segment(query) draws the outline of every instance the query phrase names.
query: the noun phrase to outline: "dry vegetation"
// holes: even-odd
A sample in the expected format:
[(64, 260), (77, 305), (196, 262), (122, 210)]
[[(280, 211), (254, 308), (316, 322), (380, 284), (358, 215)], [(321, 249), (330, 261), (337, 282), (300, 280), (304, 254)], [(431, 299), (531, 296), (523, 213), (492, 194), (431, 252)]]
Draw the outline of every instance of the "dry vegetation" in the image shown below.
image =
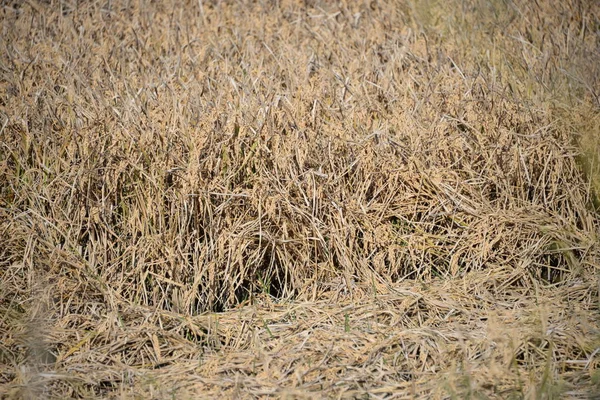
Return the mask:
[(0, 64), (0, 398), (304, 398), (509, 399), (600, 398), (599, 223), (597, 207), (600, 124), (600, 4), (592, 1), (529, 2), (525, 0), (371, 1), (37, 1), (1, 3)]

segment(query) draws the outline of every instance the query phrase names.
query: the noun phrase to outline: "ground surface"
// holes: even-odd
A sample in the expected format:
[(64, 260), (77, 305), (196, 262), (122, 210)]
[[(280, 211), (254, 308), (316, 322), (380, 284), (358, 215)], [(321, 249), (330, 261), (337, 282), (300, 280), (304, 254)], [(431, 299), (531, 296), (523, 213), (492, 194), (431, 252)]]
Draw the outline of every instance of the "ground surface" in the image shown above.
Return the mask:
[(91, 1), (2, 1), (0, 51), (0, 398), (210, 398), (593, 399), (600, 393), (600, 361), (598, 171), (600, 127), (600, 7), (597, 2), (462, 1)]

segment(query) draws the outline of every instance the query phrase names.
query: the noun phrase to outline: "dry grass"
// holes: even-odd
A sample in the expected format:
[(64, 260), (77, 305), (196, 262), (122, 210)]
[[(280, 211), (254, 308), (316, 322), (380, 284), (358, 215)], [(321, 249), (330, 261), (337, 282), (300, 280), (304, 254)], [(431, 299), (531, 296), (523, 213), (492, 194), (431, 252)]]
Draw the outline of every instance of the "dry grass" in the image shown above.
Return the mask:
[(600, 59), (600, 4), (586, 1), (544, 2), (486, 0), (412, 1), (124, 1), (2, 2), (0, 49), (0, 398), (259, 398), (553, 399), (596, 398), (600, 390), (599, 249)]

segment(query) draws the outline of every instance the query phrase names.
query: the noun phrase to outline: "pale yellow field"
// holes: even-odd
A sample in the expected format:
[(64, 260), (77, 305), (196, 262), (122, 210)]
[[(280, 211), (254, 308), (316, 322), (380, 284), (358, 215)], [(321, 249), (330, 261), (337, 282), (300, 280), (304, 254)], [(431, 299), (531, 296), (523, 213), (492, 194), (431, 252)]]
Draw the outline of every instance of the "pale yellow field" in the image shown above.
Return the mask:
[(0, 398), (58, 398), (191, 399), (203, 398), (512, 399), (597, 399), (600, 392), (600, 221), (598, 212), (600, 187), (600, 3), (589, 1), (461, 0), (435, 1), (94, 1), (30, 1), (0, 2), (0, 382)]

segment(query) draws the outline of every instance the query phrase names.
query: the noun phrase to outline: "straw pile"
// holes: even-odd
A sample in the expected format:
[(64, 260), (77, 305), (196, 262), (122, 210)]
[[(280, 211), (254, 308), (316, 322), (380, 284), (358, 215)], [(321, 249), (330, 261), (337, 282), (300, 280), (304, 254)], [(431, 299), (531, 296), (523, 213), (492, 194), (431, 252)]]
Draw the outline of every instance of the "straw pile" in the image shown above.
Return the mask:
[(0, 398), (407, 398), (593, 398), (600, 390), (599, 266), (600, 260), (598, 205), (600, 6), (595, 2), (395, 1), (131, 1), (2, 2), (0, 71)]

